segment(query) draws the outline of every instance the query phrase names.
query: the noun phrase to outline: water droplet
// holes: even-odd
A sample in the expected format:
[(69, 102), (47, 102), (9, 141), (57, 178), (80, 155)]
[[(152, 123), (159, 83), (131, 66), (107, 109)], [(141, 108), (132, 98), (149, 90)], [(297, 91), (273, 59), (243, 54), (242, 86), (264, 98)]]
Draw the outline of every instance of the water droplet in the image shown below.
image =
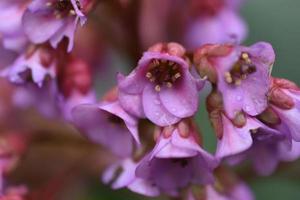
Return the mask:
[(157, 99), (155, 99), (154, 102), (156, 105), (160, 105), (160, 101)]
[(173, 112), (176, 112), (177, 110), (177, 109), (173, 107), (174, 108), (171, 108), (172, 113)]
[(242, 97), (241, 96), (237, 96), (236, 99), (237, 101), (241, 101), (242, 99)]
[(245, 108), (246, 111), (250, 111), (251, 107), (250, 109), (250, 106), (247, 105)]
[(155, 115), (158, 116), (161, 114), (159, 112), (155, 112)]

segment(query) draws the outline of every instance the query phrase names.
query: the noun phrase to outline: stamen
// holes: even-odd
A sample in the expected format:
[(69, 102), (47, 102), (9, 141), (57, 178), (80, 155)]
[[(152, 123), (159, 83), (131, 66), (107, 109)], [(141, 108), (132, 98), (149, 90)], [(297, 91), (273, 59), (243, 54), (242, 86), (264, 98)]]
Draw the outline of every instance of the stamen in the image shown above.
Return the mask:
[(152, 61), (155, 66), (158, 66), (160, 64), (159, 60), (156, 60), (156, 59)]
[(159, 85), (156, 85), (155, 87), (155, 91), (160, 92), (161, 88)]
[(235, 84), (236, 86), (240, 86), (242, 82), (242, 80), (241, 79), (237, 79), (236, 81), (235, 79)]
[(164, 60), (160, 59), (152, 59), (150, 63), (148, 65), (148, 70), (145, 75), (145, 76), (149, 81), (154, 83), (155, 89), (155, 90), (159, 92), (163, 87), (172, 88), (175, 82), (175, 81), (181, 77), (181, 69), (179, 65), (176, 62), (165, 59)]
[(225, 72), (224, 77), (225, 75), (225, 81), (228, 83), (232, 83), (233, 81), (230, 73), (229, 72)]
[(181, 74), (180, 73), (176, 73), (174, 76), (175, 79), (177, 79), (181, 77)]
[(167, 82), (167, 84), (166, 84), (168, 88), (171, 88), (172, 87), (172, 83), (171, 82)]
[(246, 60), (250, 58), (249, 57), (248, 53), (244, 53), (246, 52), (242, 53), (242, 57), (241, 55), (242, 59)]
[(75, 9), (74, 11), (73, 9), (69, 11), (70, 15), (76, 15)]
[(148, 73), (147, 71), (146, 76), (149, 80), (152, 76), (153, 75), (149, 72)]

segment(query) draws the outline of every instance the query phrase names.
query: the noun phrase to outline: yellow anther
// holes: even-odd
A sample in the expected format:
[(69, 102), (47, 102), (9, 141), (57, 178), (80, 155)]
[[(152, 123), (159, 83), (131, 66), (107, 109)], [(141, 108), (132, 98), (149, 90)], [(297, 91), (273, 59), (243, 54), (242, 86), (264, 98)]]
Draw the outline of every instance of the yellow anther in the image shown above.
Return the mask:
[(159, 85), (156, 85), (155, 87), (155, 91), (160, 92), (161, 88)]
[(171, 82), (167, 82), (166, 84), (168, 88), (171, 88), (172, 87), (172, 83)]
[(181, 77), (181, 74), (180, 73), (176, 73), (174, 76), (175, 79), (177, 79)]
[(236, 81), (235, 79), (235, 84), (236, 86), (240, 86), (242, 82), (242, 80), (241, 79), (237, 79)]
[(73, 9), (68, 12), (72, 15), (76, 15), (75, 9), (74, 11)]
[(149, 72), (148, 73), (147, 71), (146, 76), (149, 80), (152, 76), (153, 75)]

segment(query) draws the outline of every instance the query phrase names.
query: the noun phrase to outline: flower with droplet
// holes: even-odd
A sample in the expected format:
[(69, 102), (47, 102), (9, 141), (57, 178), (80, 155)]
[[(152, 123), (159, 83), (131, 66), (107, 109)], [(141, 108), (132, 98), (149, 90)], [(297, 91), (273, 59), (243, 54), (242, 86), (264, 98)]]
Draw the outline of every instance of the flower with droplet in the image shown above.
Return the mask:
[(246, 160), (250, 160), (254, 169), (259, 175), (268, 176), (272, 174), (275, 170), (279, 163), (279, 162), (283, 161), (287, 162), (294, 161), (300, 157), (300, 142), (291, 141), (290, 138), (283, 134), (279, 132), (276, 133), (276, 130), (271, 130), (274, 132), (270, 133), (266, 132), (267, 131), (263, 129), (259, 129), (256, 133), (252, 134), (253, 142), (252, 146), (247, 150), (241, 153), (234, 156), (228, 158), (229, 163), (234, 164), (238, 164), (242, 161)]
[(195, 52), (194, 61), (197, 66), (197, 70), (201, 76), (207, 76), (208, 80), (215, 85), (222, 95), (224, 104), (224, 109), (231, 120), (241, 111), (243, 111), (249, 115), (254, 116), (259, 114), (267, 108), (267, 95), (270, 85), (270, 74), (275, 58), (274, 50), (270, 44), (263, 42), (259, 42), (249, 47), (228, 45), (205, 45)]
[(117, 100), (117, 93), (114, 93), (115, 98), (111, 99), (105, 99), (101, 102), (97, 104), (82, 104), (75, 107), (72, 111), (73, 123), (92, 141), (100, 144), (111, 150), (115, 154), (122, 157), (127, 157), (131, 155), (133, 150), (134, 144), (134, 140), (139, 144), (139, 140), (137, 126), (137, 119), (124, 111)]
[(126, 111), (138, 117), (146, 117), (154, 123), (161, 126), (167, 126), (176, 123), (182, 118), (188, 117), (194, 115), (197, 110), (198, 104), (198, 87), (199, 81), (190, 74), (189, 64), (185, 57), (185, 50), (180, 44), (174, 43), (160, 44), (155, 45), (145, 52), (139, 62), (137, 68), (126, 77), (120, 74), (118, 75), (119, 101)]
[(26, 51), (17, 58), (14, 63), (2, 70), (0, 74), (1, 76), (6, 77), (12, 82), (19, 84), (23, 84), (26, 82), (30, 82), (31, 79), (35, 83), (41, 88), (44, 82), (47, 77), (54, 78), (56, 77), (56, 66), (57, 62), (56, 59), (56, 55), (53, 49), (47, 45), (43, 46), (37, 46), (33, 45), (28, 47)]
[(243, 41), (246, 37), (247, 33), (247, 26), (246, 24), (239, 14), (238, 11), (239, 6), (237, 6), (236, 1), (230, 0), (192, 0), (191, 4), (191, 8), (190, 15), (195, 15), (194, 19), (189, 22), (185, 37), (186, 45), (190, 48), (196, 48), (203, 44), (214, 43), (239, 43)]
[[(209, 115), (210, 120), (212, 124), (218, 138), (216, 153), (216, 157), (222, 158), (241, 153), (248, 149), (253, 145), (253, 141), (252, 134), (258, 131), (257, 130), (262, 128), (268, 131), (272, 132), (272, 129), (268, 127), (261, 122), (255, 118), (248, 115), (240, 111), (232, 120), (227, 116), (224, 110), (223, 101), (221, 94), (214, 89), (210, 94), (207, 99), (207, 108)], [(277, 132), (274, 130), (275, 134)]]
[(25, 33), (31, 42), (38, 44), (43, 43), (49, 40), (52, 46), (55, 48), (57, 47), (59, 42), (64, 38), (64, 36), (68, 38), (69, 42), (68, 47), (68, 51), (71, 51), (73, 47), (74, 37), (75, 32), (78, 22), (82, 25), (86, 22), (86, 18), (84, 14), (88, 11), (91, 1), (89, 0), (36, 0), (31, 2), (28, 7), (23, 16), (23, 28)]

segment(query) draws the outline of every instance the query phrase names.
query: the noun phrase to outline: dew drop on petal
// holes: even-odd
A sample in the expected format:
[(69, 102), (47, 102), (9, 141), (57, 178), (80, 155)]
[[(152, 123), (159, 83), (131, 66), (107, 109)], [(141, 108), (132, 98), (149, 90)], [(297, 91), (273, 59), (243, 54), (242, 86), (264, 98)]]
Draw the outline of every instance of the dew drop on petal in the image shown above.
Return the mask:
[(251, 107), (250, 109), (250, 106), (247, 105), (245, 108), (245, 111), (248, 111), (246, 112), (250, 111)]
[(160, 105), (160, 101), (157, 99), (155, 99), (154, 102), (156, 105)]
[(242, 99), (242, 97), (238, 95), (236, 98), (237, 101), (241, 101)]

